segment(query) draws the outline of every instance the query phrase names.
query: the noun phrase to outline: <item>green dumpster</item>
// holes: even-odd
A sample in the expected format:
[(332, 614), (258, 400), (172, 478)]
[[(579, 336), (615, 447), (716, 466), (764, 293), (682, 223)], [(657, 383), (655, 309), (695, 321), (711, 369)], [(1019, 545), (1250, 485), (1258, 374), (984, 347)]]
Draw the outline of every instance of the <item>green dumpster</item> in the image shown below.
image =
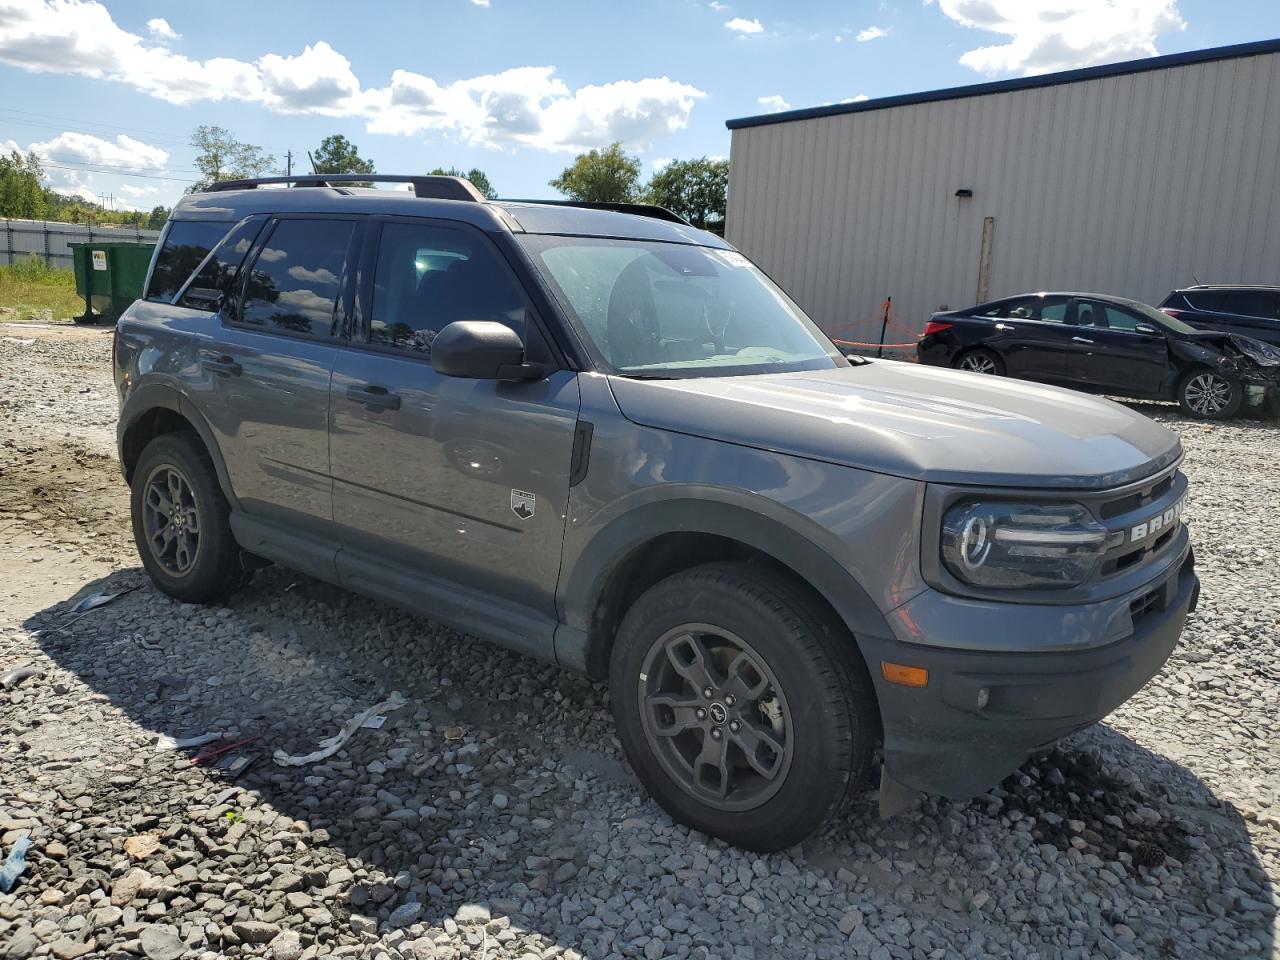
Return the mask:
[(77, 323), (114, 323), (133, 302), (142, 296), (144, 283), (155, 246), (155, 243), (110, 241), (90, 243), (70, 243), (77, 292), (85, 300), (85, 313), (75, 319)]

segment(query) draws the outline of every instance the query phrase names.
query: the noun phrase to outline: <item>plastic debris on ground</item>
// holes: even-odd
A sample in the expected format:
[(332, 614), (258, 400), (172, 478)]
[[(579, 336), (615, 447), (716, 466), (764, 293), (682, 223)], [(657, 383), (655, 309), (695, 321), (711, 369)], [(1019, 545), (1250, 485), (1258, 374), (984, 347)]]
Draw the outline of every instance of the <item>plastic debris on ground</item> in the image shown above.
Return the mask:
[(200, 735), (181, 739), (166, 735), (161, 735), (157, 741), (154, 748), (156, 752), (164, 752), (200, 746), (207, 744), (222, 737), (222, 732), (211, 732)]
[(103, 592), (87, 595), (80, 600), (67, 612), (71, 614), (84, 613), (112, 602), (120, 597), (132, 592), (139, 587), (134, 586), (112, 593)]
[(7, 894), (12, 890), (27, 866), (26, 853), (32, 844), (30, 839), (26, 837), (20, 837), (15, 843), (0, 869), (0, 892)]
[(397, 692), (393, 692), (386, 700), (370, 707), (351, 718), (336, 735), (320, 741), (318, 751), (304, 755), (289, 755), (283, 750), (276, 750), (272, 758), (276, 764), (282, 766), (299, 766), (318, 762), (336, 753), (368, 720), (379, 714), (396, 710), (404, 706), (407, 702), (403, 696)]

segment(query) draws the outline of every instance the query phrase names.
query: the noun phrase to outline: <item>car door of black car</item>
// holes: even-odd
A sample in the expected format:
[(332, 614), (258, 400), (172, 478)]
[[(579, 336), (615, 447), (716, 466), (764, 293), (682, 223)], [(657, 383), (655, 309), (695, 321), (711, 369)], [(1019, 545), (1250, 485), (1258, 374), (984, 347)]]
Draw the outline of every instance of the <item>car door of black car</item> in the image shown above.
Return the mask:
[(1166, 338), (1152, 322), (1137, 313), (1115, 304), (1080, 298), (1075, 303), (1073, 351), (1069, 367), (1070, 379), (1093, 389), (1127, 395), (1149, 396), (1160, 394), (1171, 371)]
[(1055, 381), (1066, 378), (1070, 344), (1070, 329), (1066, 324), (1069, 302), (1068, 297), (1036, 295), (1005, 301), (998, 311), (998, 316), (991, 321), (993, 330), (990, 346), (1003, 356), (1007, 375), (1025, 379)]

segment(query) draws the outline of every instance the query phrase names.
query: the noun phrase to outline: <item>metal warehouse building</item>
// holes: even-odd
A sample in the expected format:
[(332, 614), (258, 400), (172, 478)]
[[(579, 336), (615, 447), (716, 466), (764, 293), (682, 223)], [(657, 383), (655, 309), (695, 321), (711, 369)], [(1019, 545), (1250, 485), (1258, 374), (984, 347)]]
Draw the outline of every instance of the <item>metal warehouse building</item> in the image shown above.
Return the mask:
[(1280, 283), (1280, 39), (1028, 78), (733, 120), (726, 237), (761, 265), (833, 336), (878, 340), (882, 303), (892, 296), (891, 341), (920, 330), (931, 311), (1029, 291), (1057, 289), (1119, 294), (1157, 303), (1173, 288), (1196, 282)]

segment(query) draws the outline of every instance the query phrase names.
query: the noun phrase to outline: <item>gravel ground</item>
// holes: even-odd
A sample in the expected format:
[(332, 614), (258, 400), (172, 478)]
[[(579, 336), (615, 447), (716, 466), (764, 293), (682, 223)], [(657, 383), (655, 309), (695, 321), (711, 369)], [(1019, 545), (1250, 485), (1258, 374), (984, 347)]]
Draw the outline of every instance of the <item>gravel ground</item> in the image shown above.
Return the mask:
[[(178, 605), (149, 587), (128, 539), (127, 500), (112, 457), (114, 406), (108, 374), (109, 337), (95, 330), (0, 326), (0, 672), (30, 664), (44, 672), (0, 693), (0, 847), (30, 835), (29, 867), (12, 895), (0, 895), (0, 956), (485, 958), (611, 957), (884, 958), (1279, 957), (1275, 930), (1280, 869), (1280, 603), (1273, 583), (1280, 564), (1280, 425), (1249, 422), (1210, 426), (1183, 420), (1168, 405), (1143, 408), (1183, 432), (1192, 487), (1189, 514), (1205, 589), (1199, 610), (1165, 671), (1113, 717), (1030, 763), (987, 795), (961, 804), (921, 797), (908, 813), (881, 823), (870, 793), (823, 836), (778, 856), (749, 855), (673, 824), (642, 791), (619, 753), (604, 687), (279, 568), (265, 570), (224, 609)], [(290, 768), (273, 763), (273, 752), (308, 753), (350, 718), (396, 694), (407, 701), (322, 762)], [(204, 747), (157, 751), (160, 736), (220, 735)], [(134, 588), (111, 604), (74, 615), (75, 597)], [(206, 763), (191, 758), (253, 737)], [(240, 773), (220, 766), (229, 758), (250, 763)]]

